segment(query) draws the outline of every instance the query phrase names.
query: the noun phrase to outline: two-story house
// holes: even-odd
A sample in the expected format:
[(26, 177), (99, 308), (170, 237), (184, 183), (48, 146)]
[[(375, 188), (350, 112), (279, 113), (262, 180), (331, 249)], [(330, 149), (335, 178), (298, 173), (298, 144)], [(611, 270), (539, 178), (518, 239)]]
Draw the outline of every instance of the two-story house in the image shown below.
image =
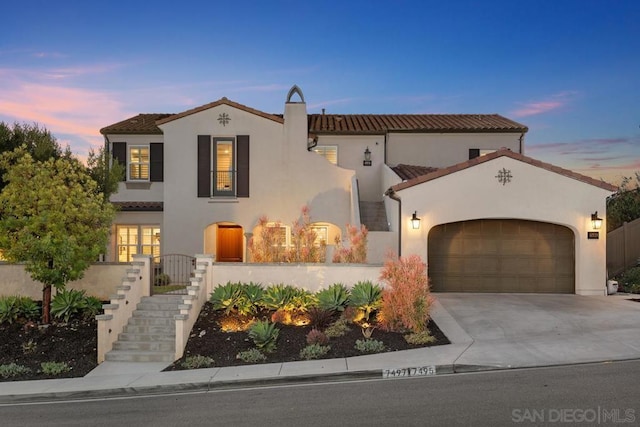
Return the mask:
[(308, 114), (303, 93), (295, 85), (287, 94), (283, 115), (262, 112), (224, 98), (178, 114), (141, 114), (101, 129), (108, 149), (117, 160), (126, 165), (126, 177), (111, 200), (119, 206), (107, 260), (127, 262), (133, 254), (211, 253), (217, 262), (250, 262), (247, 245), (262, 215), (281, 223), (282, 234), (289, 239), (291, 222), (299, 216), (302, 205), (309, 206), (317, 235), (331, 246), (335, 237), (343, 235), (346, 224), (369, 227), (369, 262), (379, 263), (390, 250), (402, 255), (419, 254), (428, 264), (434, 290), (490, 292), (563, 292), (601, 295), (605, 280), (605, 228), (597, 228), (591, 217), (604, 216), (606, 197), (616, 190), (614, 186), (524, 156), (525, 126), (496, 114), (425, 114), (371, 115)]

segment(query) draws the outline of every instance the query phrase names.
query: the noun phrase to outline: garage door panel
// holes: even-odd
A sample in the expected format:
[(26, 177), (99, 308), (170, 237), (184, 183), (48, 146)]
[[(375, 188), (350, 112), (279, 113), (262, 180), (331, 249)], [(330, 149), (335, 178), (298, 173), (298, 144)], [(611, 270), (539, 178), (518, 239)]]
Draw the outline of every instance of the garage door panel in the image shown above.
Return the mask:
[(573, 293), (575, 285), (574, 272), (575, 267), (573, 232), (567, 228), (552, 224), (520, 220), (476, 220), (435, 227), (429, 234), (428, 248), (429, 252), (429, 273), (435, 291), (498, 292), (544, 292)]

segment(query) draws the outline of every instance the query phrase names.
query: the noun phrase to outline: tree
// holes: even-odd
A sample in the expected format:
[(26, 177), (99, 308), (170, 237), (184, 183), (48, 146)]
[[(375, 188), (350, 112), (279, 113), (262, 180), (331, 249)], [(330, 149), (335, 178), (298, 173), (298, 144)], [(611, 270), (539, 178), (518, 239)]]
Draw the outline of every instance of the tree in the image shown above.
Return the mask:
[(87, 160), (88, 171), (90, 175), (98, 185), (98, 189), (103, 195), (105, 200), (108, 200), (111, 195), (117, 192), (118, 185), (125, 173), (125, 166), (119, 163), (116, 159), (109, 156), (103, 146), (97, 152), (92, 148), (90, 149)]
[(114, 217), (114, 210), (99, 191), (97, 183), (90, 177), (85, 166), (72, 157), (51, 158), (44, 161), (37, 161), (27, 151), (25, 147), (0, 155), (0, 166), (6, 170), (4, 177), (7, 184), (0, 194), (0, 249), (9, 262), (24, 262), (26, 270), (34, 280), (43, 283), (43, 323), (50, 323), (51, 288), (63, 289), (68, 282), (82, 278), (84, 272), (105, 248), (108, 240), (110, 225)]
[(635, 182), (633, 177), (625, 177), (622, 182), (618, 191), (607, 199), (607, 231), (611, 231), (621, 226), (626, 222), (630, 222), (640, 217), (640, 172), (635, 172)]
[[(30, 154), (35, 161), (44, 161), (52, 158), (71, 157), (71, 153), (69, 147), (63, 150), (53, 135), (47, 129), (36, 124), (24, 124), (14, 123), (12, 127), (0, 121), (0, 154), (13, 151), (20, 147), (25, 147), (26, 152)], [(6, 168), (0, 168), (0, 192), (6, 184), (2, 176), (6, 172)]]

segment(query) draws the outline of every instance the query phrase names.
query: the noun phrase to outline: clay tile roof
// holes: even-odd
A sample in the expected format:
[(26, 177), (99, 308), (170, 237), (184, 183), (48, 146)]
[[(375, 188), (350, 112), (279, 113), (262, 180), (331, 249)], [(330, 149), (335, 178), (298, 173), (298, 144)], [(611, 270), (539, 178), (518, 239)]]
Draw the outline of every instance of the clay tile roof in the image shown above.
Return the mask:
[(139, 202), (133, 201), (131, 202), (111, 202), (121, 211), (129, 212), (132, 211), (163, 212), (163, 202)]
[(438, 168), (419, 166), (411, 165), (399, 164), (391, 168), (402, 180), (408, 180), (424, 175), (434, 172), (438, 170)]
[(351, 114), (347, 115), (333, 114), (309, 114), (308, 123), (309, 132), (320, 134), (379, 134), (389, 132), (417, 132), (424, 133), (433, 132), (437, 133), (456, 132), (527, 132), (528, 128), (521, 124), (496, 114), (380, 114), (376, 115), (364, 114)]
[(534, 159), (507, 149), (502, 149), (495, 152), (472, 159), (446, 168), (440, 169), (434, 172), (414, 178), (391, 187), (391, 190), (395, 192), (439, 178), (500, 157), (505, 156), (561, 175), (613, 192), (617, 191), (618, 187), (602, 181), (547, 163)]
[(280, 123), (284, 123), (284, 119), (280, 116), (263, 112), (249, 107), (235, 102), (224, 97), (219, 100), (176, 114), (158, 120), (157, 124), (160, 125), (187, 116), (221, 105), (227, 105), (274, 121)]
[(138, 114), (138, 115), (100, 129), (100, 133), (104, 135), (109, 134), (162, 134), (162, 131), (156, 126), (156, 121), (170, 116), (173, 114), (161, 113), (153, 113), (149, 114)]

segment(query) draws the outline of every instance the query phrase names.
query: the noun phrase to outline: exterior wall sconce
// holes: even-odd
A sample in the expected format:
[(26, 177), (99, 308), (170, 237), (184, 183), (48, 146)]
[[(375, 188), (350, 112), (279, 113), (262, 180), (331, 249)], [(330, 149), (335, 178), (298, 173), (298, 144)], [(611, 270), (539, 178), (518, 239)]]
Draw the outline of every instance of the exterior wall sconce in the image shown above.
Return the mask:
[(414, 211), (414, 212), (410, 221), (413, 229), (419, 229), (421, 220), (418, 216), (417, 218), (417, 211)]
[(370, 166), (372, 165), (371, 156), (371, 152), (368, 147), (367, 147), (364, 153), (364, 157), (363, 166)]
[(602, 224), (602, 219), (598, 217), (598, 212), (596, 211), (595, 213), (591, 214), (591, 221), (593, 229), (597, 230), (601, 228)]

